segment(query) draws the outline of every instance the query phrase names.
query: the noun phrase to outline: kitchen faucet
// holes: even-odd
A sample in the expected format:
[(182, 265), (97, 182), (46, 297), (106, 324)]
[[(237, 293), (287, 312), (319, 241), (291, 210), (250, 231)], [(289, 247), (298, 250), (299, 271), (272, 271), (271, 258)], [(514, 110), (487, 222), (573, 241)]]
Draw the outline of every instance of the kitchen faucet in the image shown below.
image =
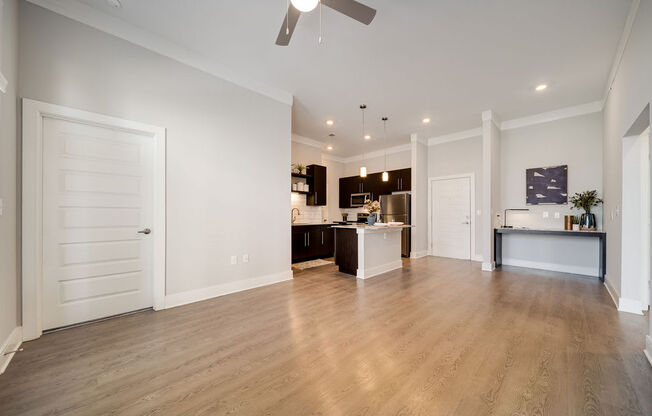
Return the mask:
[(296, 219), (296, 216), (294, 216), (294, 212), (296, 209), (297, 213), (297, 216), (301, 215), (301, 213), (299, 209), (297, 208), (293, 208), (291, 212), (291, 222), (292, 224), (295, 223)]

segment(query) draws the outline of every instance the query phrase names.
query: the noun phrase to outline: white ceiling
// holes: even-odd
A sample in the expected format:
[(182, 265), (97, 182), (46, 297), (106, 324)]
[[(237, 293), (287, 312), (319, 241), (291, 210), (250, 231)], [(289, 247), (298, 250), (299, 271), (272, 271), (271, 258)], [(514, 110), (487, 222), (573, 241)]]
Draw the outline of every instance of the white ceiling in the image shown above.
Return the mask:
[[(317, 44), (319, 22), (317, 10), (301, 16), (289, 47), (279, 47), (274, 44), (285, 12), (286, 0), (121, 0), (123, 7), (118, 9), (108, 6), (106, 0), (81, 0), (89, 5), (155, 34), (264, 84), (290, 92), (294, 96), (293, 133), (329, 143), (328, 132), (336, 133), (333, 155), (348, 156), (383, 148), (381, 116), (389, 116), (387, 146), (407, 143), (411, 132), (427, 138), (478, 127), (482, 110), (492, 109), (503, 121), (601, 99), (632, 0), (411, 0), (407, 1), (367, 0), (361, 1), (379, 11), (369, 27), (323, 7), (324, 41), (322, 47)], [(367, 131), (373, 138), (368, 143), (361, 139), (360, 103), (367, 104)], [(548, 91), (536, 94), (533, 89), (539, 83), (549, 83)], [(424, 116), (433, 119), (428, 127), (420, 123)], [(328, 118), (336, 121), (333, 129), (324, 124)]]

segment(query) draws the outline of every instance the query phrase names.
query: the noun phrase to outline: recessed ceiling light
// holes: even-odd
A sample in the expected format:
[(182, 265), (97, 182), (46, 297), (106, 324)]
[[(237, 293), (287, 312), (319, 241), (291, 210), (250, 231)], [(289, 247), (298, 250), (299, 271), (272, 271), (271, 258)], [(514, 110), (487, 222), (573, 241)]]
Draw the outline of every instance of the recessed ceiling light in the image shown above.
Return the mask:
[(429, 118), (424, 118), (422, 121), (423, 124), (429, 124), (431, 121), (431, 119)]
[(370, 135), (366, 135), (365, 134), (364, 139), (367, 140), (371, 139), (371, 136)]
[(535, 90), (538, 92), (544, 91), (549, 86), (546, 84), (541, 84), (537, 86), (536, 86)]
[(109, 5), (115, 8), (120, 8), (122, 6), (120, 0), (106, 0)]
[(328, 145), (327, 150), (333, 150), (333, 146), (329, 146)]
[(334, 124), (333, 120), (327, 120), (326, 123), (327, 125), (332, 126)]

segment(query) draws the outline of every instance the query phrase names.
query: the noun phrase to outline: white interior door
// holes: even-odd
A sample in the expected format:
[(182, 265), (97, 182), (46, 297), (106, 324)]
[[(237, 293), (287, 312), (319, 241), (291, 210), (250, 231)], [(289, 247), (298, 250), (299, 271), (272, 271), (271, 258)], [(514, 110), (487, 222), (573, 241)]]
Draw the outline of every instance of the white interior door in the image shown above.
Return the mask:
[(432, 252), (434, 256), (448, 257), (462, 259), (471, 259), (471, 192), (470, 177), (457, 178), (434, 180), (431, 185), (432, 204), (431, 223)]
[(132, 311), (153, 306), (152, 271), (153, 241), (151, 235), (138, 232), (153, 225), (153, 145), (151, 137), (110, 128), (44, 117), (43, 122), (43, 276), (42, 283), (43, 329), (55, 328)]

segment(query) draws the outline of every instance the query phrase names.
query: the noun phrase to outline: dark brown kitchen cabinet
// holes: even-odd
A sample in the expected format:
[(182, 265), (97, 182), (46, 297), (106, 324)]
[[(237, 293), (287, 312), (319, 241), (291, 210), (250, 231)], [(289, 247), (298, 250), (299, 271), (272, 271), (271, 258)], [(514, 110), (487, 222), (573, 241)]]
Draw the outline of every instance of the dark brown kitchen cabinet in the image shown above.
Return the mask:
[(334, 231), (330, 225), (297, 225), (292, 227), (292, 262), (302, 261), (312, 259), (330, 257), (334, 256)]
[(323, 206), (327, 205), (327, 167), (312, 164), (307, 167), (307, 174), (310, 178), (309, 182), (310, 186), (310, 192), (307, 196), (306, 204), (309, 206)]
[(360, 193), (369, 193), (372, 200), (379, 200), (379, 196), (390, 194), (393, 192), (411, 191), (411, 168), (388, 171), (389, 179), (386, 183), (382, 181), (382, 172), (368, 174), (367, 178), (362, 178), (358, 176), (340, 178), (340, 190), (339, 194), (340, 208), (351, 208), (350, 203), (350, 198), (351, 194)]
[(390, 172), (390, 178), (389, 182), (391, 185), (391, 192), (410, 191), (412, 184), (412, 169), (404, 169), (394, 170)]

